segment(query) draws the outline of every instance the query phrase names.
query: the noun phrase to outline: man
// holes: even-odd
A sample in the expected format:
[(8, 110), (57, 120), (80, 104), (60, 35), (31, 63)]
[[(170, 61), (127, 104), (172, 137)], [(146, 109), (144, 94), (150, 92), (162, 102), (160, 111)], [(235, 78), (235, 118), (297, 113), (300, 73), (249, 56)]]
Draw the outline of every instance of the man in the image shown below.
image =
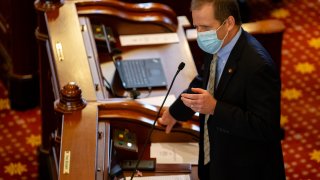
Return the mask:
[[(200, 126), (199, 158), (198, 171), (200, 179), (229, 180), (274, 180), (285, 179), (283, 159), (279, 133), (280, 129), (280, 98), (281, 84), (279, 74), (270, 56), (259, 42), (241, 28), (241, 23), (238, 6), (235, 0), (192, 0), (191, 7), (193, 23), (197, 30), (198, 34), (197, 40), (200, 48), (206, 52), (203, 74), (196, 77), (191, 83), (189, 87), (170, 107), (158, 121), (162, 124), (167, 125), (165, 132), (169, 133), (177, 120), (184, 121), (190, 119), (195, 112), (199, 112)], [(212, 90), (209, 90), (213, 79), (215, 80)], [(217, 59), (216, 68), (212, 68), (214, 63)]]

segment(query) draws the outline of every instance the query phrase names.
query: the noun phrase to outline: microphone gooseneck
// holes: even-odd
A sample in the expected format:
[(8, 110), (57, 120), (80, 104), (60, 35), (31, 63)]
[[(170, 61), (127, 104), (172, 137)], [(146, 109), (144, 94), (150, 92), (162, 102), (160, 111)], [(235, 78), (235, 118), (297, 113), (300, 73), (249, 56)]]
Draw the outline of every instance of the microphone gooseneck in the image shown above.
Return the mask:
[(137, 171), (138, 167), (144, 153), (148, 142), (150, 138), (156, 123), (158, 118), (159, 118), (160, 114), (161, 111), (168, 96), (170, 92), (177, 75), (178, 75), (179, 72), (185, 67), (185, 63), (183, 62), (182, 61), (179, 65), (178, 69), (175, 75), (174, 76), (169, 88), (161, 105), (158, 111), (155, 119), (153, 124), (152, 125), (151, 129), (150, 129), (146, 140), (145, 141), (142, 151), (140, 152), (138, 160), (134, 170), (133, 171), (130, 179), (132, 180), (136, 171)]

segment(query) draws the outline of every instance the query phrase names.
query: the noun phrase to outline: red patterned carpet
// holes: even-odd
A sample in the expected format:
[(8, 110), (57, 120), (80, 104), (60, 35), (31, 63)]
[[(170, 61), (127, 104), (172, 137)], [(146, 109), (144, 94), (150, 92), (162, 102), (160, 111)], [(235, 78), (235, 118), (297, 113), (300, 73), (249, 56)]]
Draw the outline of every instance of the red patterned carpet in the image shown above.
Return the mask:
[[(286, 26), (286, 31), (284, 35), (282, 57), (282, 111), (281, 122), (286, 134), (283, 142), (283, 146), (287, 179), (311, 180), (320, 179), (320, 71), (320, 25), (319, 21), (320, 13), (320, 0), (284, 0), (280, 3), (271, 3), (271, 0), (254, 0), (249, 2), (252, 12), (252, 18), (256, 20), (270, 18), (276, 18), (282, 20)], [(0, 180), (20, 180), (37, 179), (38, 175), (37, 171), (38, 167), (36, 151), (40, 141), (40, 113), (39, 108), (29, 110), (21, 112), (10, 110), (7, 91), (0, 82)]]
[[(282, 65), (281, 69), (282, 77), (282, 111), (281, 122), (286, 132), (286, 136), (283, 145), (285, 164), (287, 179), (311, 180), (320, 179), (320, 71), (320, 25), (319, 21), (320, 13), (320, 0), (285, 0), (274, 7), (264, 1), (257, 1), (253, 3), (254, 7), (263, 7), (263, 11), (252, 12), (259, 18), (276, 18), (281, 20), (285, 23), (286, 31), (284, 35), (282, 57)], [(262, 14), (267, 11), (270, 13)]]
[(0, 180), (26, 180), (37, 179), (38, 175), (38, 171), (37, 148), (40, 144), (41, 139), (40, 136), (41, 132), (40, 119), (40, 112), (39, 108), (37, 108), (25, 111), (18, 111), (10, 110), (10, 107), (8, 98), (8, 92), (0, 82)]

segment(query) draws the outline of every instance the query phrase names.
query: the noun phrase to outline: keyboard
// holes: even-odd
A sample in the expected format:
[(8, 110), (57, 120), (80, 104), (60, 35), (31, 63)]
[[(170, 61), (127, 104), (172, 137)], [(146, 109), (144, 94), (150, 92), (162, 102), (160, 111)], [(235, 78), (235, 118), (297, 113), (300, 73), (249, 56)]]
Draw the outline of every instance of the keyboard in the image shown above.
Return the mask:
[(122, 69), (125, 73), (125, 77), (127, 82), (127, 86), (141, 86), (149, 84), (149, 81), (147, 76), (146, 67), (146, 62), (143, 60), (132, 60), (128, 61), (122, 61)]
[(140, 88), (161, 87), (165, 87), (166, 85), (166, 80), (163, 68), (161, 62), (159, 58), (148, 58), (144, 59), (136, 59), (116, 61), (115, 65), (118, 71), (124, 88)]

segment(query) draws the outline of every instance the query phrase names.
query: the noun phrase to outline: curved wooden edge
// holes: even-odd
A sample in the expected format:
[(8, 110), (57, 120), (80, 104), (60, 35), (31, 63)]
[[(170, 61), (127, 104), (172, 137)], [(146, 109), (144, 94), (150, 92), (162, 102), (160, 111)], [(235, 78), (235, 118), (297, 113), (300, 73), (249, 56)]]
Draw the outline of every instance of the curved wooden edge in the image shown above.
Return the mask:
[(34, 2), (34, 6), (37, 11), (41, 11), (43, 12), (53, 10), (60, 8), (63, 4), (59, 2), (50, 2), (52, 1), (46, 2), (48, 1), (44, 2), (40, 0), (37, 0)]
[(113, 16), (132, 21), (137, 21), (143, 23), (159, 23), (157, 24), (165, 23), (171, 25), (169, 26), (167, 25), (171, 31), (176, 31), (176, 28), (172, 28), (172, 27), (176, 27), (172, 25), (177, 25), (177, 23), (172, 21), (172, 19), (162, 15), (161, 13), (157, 12), (132, 12), (130, 11), (126, 12), (119, 9), (113, 7), (99, 6), (88, 6), (84, 7), (80, 6), (82, 7), (77, 7), (78, 13), (80, 15), (88, 15), (95, 14), (108, 15)]
[(103, 110), (101, 111), (107, 110), (105, 111), (112, 110), (125, 110), (133, 112), (142, 113), (143, 113), (150, 116), (154, 116), (156, 115), (155, 113), (160, 109), (156, 106), (155, 106), (139, 102), (131, 100), (127, 100), (129, 101), (122, 101), (112, 102), (103, 103), (98, 106), (99, 110)]
[[(164, 32), (176, 32), (178, 26), (177, 17), (173, 17), (171, 12), (164, 9), (157, 11), (161, 6), (154, 8), (149, 9), (144, 6), (140, 7), (127, 3), (127, 5), (122, 5), (125, 3), (119, 3), (117, 4), (113, 1), (96, 1), (92, 2), (82, 2), (76, 3), (77, 9), (79, 15), (99, 16), (107, 16), (114, 17), (113, 21), (117, 24), (122, 24), (118, 21), (123, 21), (125, 24), (127, 21), (136, 23), (134, 25), (136, 29), (139, 24), (147, 24), (155, 26), (160, 26), (167, 30)], [(127, 8), (131, 6), (133, 8)], [(166, 11), (168, 13), (162, 13)], [(128, 23), (128, 28), (130, 28)], [(154, 33), (159, 33), (158, 31)], [(130, 25), (133, 26), (133, 23)]]
[[(111, 102), (100, 104), (98, 105), (99, 113), (99, 118), (106, 119), (120, 119), (123, 121), (133, 121), (143, 126), (149, 126), (153, 124), (160, 107), (152, 105), (135, 101), (122, 101), (120, 102)], [(194, 116), (193, 118), (188, 121), (184, 122), (180, 122), (174, 127), (173, 132), (186, 132), (188, 131), (194, 134), (198, 134), (200, 130), (199, 125), (198, 117)], [(165, 127), (157, 123), (155, 128), (164, 131)], [(165, 106), (160, 113), (160, 117), (166, 108)]]
[(93, 1), (81, 1), (75, 4), (78, 6), (106, 6), (118, 8), (122, 10), (136, 12), (142, 13), (145, 12), (160, 12), (166, 14), (176, 20), (175, 21), (177, 24), (177, 17), (175, 12), (168, 6), (164, 4), (152, 2), (146, 3), (128, 3), (120, 1), (114, 0), (97, 0)]
[(281, 20), (275, 19), (267, 19), (265, 20), (261, 20), (259, 21), (246, 23), (242, 24), (243, 29), (250, 33), (251, 34), (266, 34), (282, 32), (285, 30), (285, 26), (283, 22)]

